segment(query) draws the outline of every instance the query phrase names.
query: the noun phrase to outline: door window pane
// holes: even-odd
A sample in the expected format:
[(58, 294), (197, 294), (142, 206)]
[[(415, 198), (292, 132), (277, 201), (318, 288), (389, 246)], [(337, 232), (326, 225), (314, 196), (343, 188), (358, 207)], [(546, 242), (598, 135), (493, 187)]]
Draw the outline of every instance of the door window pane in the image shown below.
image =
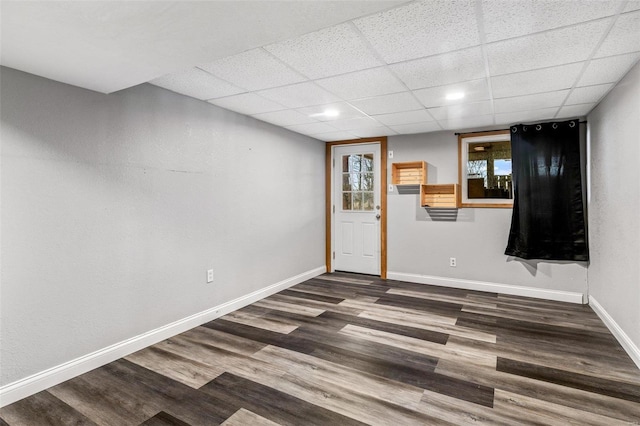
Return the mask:
[(374, 210), (374, 193), (372, 192), (364, 192), (363, 195), (363, 210), (367, 211), (371, 211)]
[(374, 162), (373, 164), (374, 159), (373, 154), (364, 154), (362, 158), (362, 171), (365, 172), (372, 172), (374, 168)]
[(353, 193), (353, 210), (363, 210), (362, 207), (362, 193), (358, 192), (354, 192), (356, 193)]
[(343, 201), (342, 204), (343, 205), (342, 209), (345, 210), (352, 210), (352, 194), (349, 192), (344, 192), (342, 196)]
[(359, 211), (371, 211), (374, 207), (374, 154), (352, 154), (352, 155), (342, 155), (342, 210)]
[(362, 174), (362, 182), (361, 189), (364, 191), (373, 191), (374, 187), (374, 174), (372, 173), (364, 173), (366, 174)]

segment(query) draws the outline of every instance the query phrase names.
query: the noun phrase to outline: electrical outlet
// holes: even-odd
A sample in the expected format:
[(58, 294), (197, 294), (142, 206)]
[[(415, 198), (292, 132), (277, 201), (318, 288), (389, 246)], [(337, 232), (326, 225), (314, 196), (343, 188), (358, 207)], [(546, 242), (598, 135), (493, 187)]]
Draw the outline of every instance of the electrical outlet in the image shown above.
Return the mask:
[(211, 270), (207, 270), (207, 283), (211, 283), (213, 280), (213, 269), (209, 269)]
[(455, 257), (450, 257), (449, 262), (449, 266), (451, 267), (455, 267), (457, 266), (457, 262)]
[(388, 158), (392, 159), (394, 158), (394, 154), (393, 151), (388, 151)]
[(394, 190), (393, 185), (391, 184), (389, 184), (389, 192), (393, 192)]

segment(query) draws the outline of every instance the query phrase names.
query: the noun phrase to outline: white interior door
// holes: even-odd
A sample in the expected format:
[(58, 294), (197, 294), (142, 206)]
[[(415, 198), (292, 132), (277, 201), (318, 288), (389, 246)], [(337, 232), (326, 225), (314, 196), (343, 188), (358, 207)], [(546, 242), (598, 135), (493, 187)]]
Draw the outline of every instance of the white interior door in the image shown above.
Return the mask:
[(333, 147), (333, 199), (334, 269), (336, 270), (376, 275), (380, 275), (380, 223), (381, 213), (380, 144), (370, 144), (340, 145)]

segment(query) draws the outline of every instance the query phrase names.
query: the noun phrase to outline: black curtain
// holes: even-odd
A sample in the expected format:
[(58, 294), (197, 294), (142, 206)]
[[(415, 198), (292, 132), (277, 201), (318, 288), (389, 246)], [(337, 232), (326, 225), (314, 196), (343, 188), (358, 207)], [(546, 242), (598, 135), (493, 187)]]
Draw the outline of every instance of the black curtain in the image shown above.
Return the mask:
[(505, 254), (525, 259), (537, 259), (583, 261), (588, 261), (588, 250), (581, 177), (579, 123), (577, 119), (563, 122), (553, 122), (530, 125), (511, 126), (512, 168), (514, 187), (514, 201), (510, 234)]

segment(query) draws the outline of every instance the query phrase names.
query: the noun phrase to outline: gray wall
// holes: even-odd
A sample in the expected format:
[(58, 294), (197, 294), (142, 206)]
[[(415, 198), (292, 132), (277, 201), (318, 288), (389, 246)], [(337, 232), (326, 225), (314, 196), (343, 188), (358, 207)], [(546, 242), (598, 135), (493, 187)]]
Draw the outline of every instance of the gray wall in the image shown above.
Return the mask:
[[(418, 195), (401, 195), (394, 191), (388, 194), (388, 271), (421, 275), (451, 280), (467, 280), (521, 287), (586, 294), (586, 263), (524, 261), (503, 255), (506, 246), (511, 220), (511, 209), (493, 208), (471, 208), (459, 209), (457, 222), (431, 221), (424, 209), (418, 207)], [(395, 136), (389, 138), (388, 149), (394, 151), (394, 158), (389, 162), (426, 161), (429, 165), (429, 183), (458, 183), (458, 149), (457, 138), (452, 131), (426, 134)], [(449, 257), (457, 257), (457, 268), (449, 267)]]
[(640, 209), (640, 79), (640, 64), (637, 64), (592, 112), (588, 117), (590, 156), (589, 232), (591, 260), (588, 277), (590, 293), (635, 344), (636, 348), (640, 348), (640, 222), (638, 216)]
[[(324, 265), (324, 143), (147, 84), (107, 96), (4, 68), (1, 75), (2, 108), (1, 113), (2, 274), (1, 279), (1, 385), (12, 382)], [(206, 284), (206, 269), (214, 269), (215, 283)]]

